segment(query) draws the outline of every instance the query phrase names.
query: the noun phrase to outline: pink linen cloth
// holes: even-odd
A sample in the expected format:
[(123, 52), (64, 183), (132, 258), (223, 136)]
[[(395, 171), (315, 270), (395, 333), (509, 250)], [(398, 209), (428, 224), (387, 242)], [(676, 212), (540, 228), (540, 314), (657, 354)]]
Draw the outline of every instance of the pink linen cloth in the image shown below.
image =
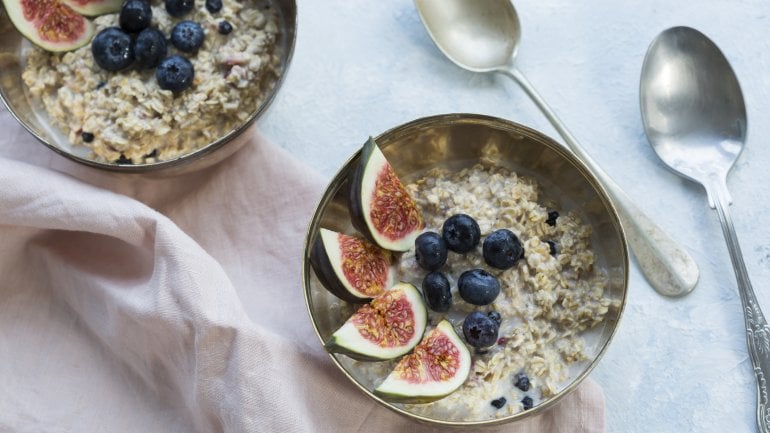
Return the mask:
[[(382, 407), (359, 391), (335, 368), (314, 334), (304, 305), (300, 270), (305, 229), (327, 181), (252, 129), (244, 138), (250, 142), (227, 161), (204, 171), (173, 178), (116, 175), (82, 166), (52, 153), (21, 128), (4, 108), (0, 108), (0, 287), (0, 432), (333, 432), (444, 431), (415, 423)], [(503, 432), (604, 432), (604, 402), (600, 387), (589, 379), (547, 414), (488, 430)]]

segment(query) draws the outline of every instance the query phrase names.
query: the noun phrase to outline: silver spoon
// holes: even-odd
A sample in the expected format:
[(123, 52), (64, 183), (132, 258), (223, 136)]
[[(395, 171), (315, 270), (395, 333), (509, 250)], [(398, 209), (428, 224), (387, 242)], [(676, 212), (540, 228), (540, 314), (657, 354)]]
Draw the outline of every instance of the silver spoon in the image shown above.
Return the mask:
[(462, 68), (476, 72), (499, 72), (515, 80), (531, 98), (563, 138), (571, 150), (589, 166), (612, 196), (627, 234), (630, 247), (634, 252), (641, 270), (653, 288), (660, 293), (669, 296), (680, 296), (690, 292), (696, 285), (699, 275), (697, 266), (689, 254), (653, 223), (584, 151), (578, 142), (520, 71), (515, 67), (514, 62), (520, 38), (520, 26), (517, 14), (510, 0), (414, 0), (421, 19), (438, 48), (451, 60)]
[(748, 350), (757, 380), (758, 392), (757, 422), (761, 432), (770, 432), (770, 412), (768, 406), (767, 382), (770, 378), (770, 330), (753, 291), (728, 209), (731, 199), (726, 184), (727, 175), (741, 152), (746, 139), (747, 119), (743, 96), (737, 79), (727, 60), (715, 44), (699, 31), (686, 27), (674, 27), (663, 32), (653, 41), (647, 52), (642, 69), (640, 91), (641, 109), (645, 132), (657, 155), (676, 173), (703, 185), (707, 192), (710, 206), (716, 209), (721, 224), (735, 272), (743, 308), (747, 335)]

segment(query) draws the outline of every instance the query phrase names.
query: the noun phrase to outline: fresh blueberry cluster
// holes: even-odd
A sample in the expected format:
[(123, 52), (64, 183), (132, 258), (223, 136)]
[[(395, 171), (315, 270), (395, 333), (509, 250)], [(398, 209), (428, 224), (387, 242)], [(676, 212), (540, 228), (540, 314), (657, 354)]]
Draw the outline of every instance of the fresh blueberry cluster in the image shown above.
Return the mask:
[[(159, 88), (177, 93), (184, 91), (192, 85), (195, 74), (194, 67), (190, 60), (180, 55), (168, 55), (168, 45), (166, 36), (159, 29), (151, 27), (152, 19), (152, 10), (149, 0), (125, 0), (121, 8), (119, 19), (119, 26), (109, 27), (99, 32), (92, 41), (92, 52), (95, 62), (103, 69), (114, 72), (133, 66), (144, 69), (154, 69)], [(168, 41), (180, 52), (194, 55), (204, 42), (205, 34), (203, 27), (198, 23), (187, 19), (177, 23), (172, 29)], [(166, 10), (172, 17), (181, 17), (192, 11), (195, 5), (194, 0), (164, 0)], [(222, 0), (206, 0), (205, 6), (211, 14), (218, 13), (222, 8)], [(218, 33), (227, 34), (232, 31), (232, 24), (223, 20), (219, 25)], [(227, 31), (222, 31), (223, 24)]]
[[(476, 249), (481, 242), (480, 226), (471, 216), (464, 214), (456, 214), (447, 219), (442, 226), (442, 233), (426, 232), (415, 239), (415, 258), (419, 266), (430, 272), (423, 278), (422, 287), (428, 308), (437, 312), (448, 312), (452, 304), (452, 297), (449, 280), (440, 270), (447, 260), (449, 251), (461, 254), (469, 253)], [(484, 261), (489, 267), (504, 270), (514, 267), (525, 255), (524, 247), (515, 233), (508, 229), (499, 229), (489, 234), (484, 240), (481, 248)], [(499, 312), (494, 310), (489, 312), (474, 311), (466, 316), (462, 325), (463, 334), (467, 343), (476, 349), (477, 353), (485, 353), (493, 344), (504, 345), (508, 342), (505, 337), (498, 338), (499, 331), (503, 318)], [(471, 269), (462, 273), (457, 280), (458, 291), (461, 298), (468, 303), (479, 306), (491, 305), (499, 294), (501, 289), (499, 280), (495, 276), (483, 269)], [(531, 385), (526, 373), (515, 374), (513, 385), (525, 393), (530, 390)], [(560, 214), (556, 211), (548, 211), (546, 223), (551, 226), (555, 226)], [(535, 402), (526, 394), (520, 402), (524, 410), (531, 409)], [(504, 407), (508, 402), (504, 396), (491, 401), (491, 405), (497, 409)], [(558, 251), (556, 242), (547, 239), (550, 254), (555, 257)]]
[[(415, 259), (421, 268), (430, 271), (424, 278), (422, 286), (426, 302), (431, 310), (438, 312), (446, 312), (450, 310), (452, 301), (449, 279), (438, 270), (446, 263), (449, 251), (461, 254), (469, 253), (476, 249), (481, 242), (481, 235), (479, 225), (471, 216), (464, 214), (454, 214), (443, 223), (441, 234), (429, 231), (422, 234), (415, 240)], [(491, 267), (501, 269), (512, 268), (524, 255), (524, 249), (516, 235), (508, 229), (501, 229), (490, 234), (484, 241), (482, 249), (485, 262)], [(462, 273), (457, 281), (459, 295), (465, 301), (473, 305), (482, 306), (491, 304), (498, 296), (501, 288), (498, 279), (484, 269), (471, 269)], [(463, 333), (468, 344), (482, 351), (500, 341), (498, 335), (502, 318), (499, 312), (493, 311), (486, 313), (476, 311), (468, 315), (463, 322)]]

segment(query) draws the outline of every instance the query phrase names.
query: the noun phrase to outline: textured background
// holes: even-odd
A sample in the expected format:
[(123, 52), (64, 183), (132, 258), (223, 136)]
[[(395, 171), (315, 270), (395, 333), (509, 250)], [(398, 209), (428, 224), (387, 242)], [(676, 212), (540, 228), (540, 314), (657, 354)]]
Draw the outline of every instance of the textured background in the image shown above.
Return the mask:
[[(748, 107), (749, 141), (728, 182), (734, 199), (733, 218), (760, 303), (770, 315), (770, 232), (766, 227), (770, 210), (769, 176), (770, 93), (770, 6), (763, 0), (676, 2), (657, 0), (638, 2), (602, 0), (516, 1), (524, 33), (517, 64), (592, 156), (649, 215), (674, 238), (687, 246), (701, 268), (700, 282), (694, 293), (682, 299), (663, 299), (649, 287), (634, 264), (627, 307), (617, 335), (592, 377), (602, 385), (607, 399), (607, 432), (755, 431), (755, 382), (747, 356), (741, 305), (716, 213), (708, 209), (702, 188), (667, 171), (647, 143), (641, 123), (638, 92), (640, 68), (648, 45), (659, 32), (674, 25), (689, 25), (709, 35), (723, 51), (738, 75)], [(429, 39), (410, 0), (375, 1), (353, 0), (299, 0), (299, 33), (293, 64), (277, 100), (260, 124), (263, 133), (329, 178), (367, 137), (418, 117), (448, 112), (472, 112), (498, 116), (531, 126), (555, 137), (556, 133), (519, 88), (505, 77), (468, 73), (445, 60)]]

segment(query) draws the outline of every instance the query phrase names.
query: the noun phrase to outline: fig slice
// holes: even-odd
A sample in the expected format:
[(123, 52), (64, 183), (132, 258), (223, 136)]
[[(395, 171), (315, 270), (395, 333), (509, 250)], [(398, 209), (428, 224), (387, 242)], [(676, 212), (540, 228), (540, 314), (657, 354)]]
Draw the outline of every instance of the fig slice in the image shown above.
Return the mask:
[(394, 359), (412, 350), (422, 338), (427, 322), (427, 312), (420, 293), (412, 284), (401, 282), (376, 297), (368, 304), (362, 306), (334, 333), (325, 345), (329, 352), (344, 354), (361, 361), (377, 361)]
[(406, 251), (413, 247), (416, 238), (425, 226), (420, 210), (371, 136), (362, 149), (358, 164), (351, 178), (348, 205), (352, 223), (356, 229), (381, 247), (394, 251)]
[(392, 253), (360, 237), (347, 235), (322, 228), (311, 250), (310, 262), (322, 284), (333, 294), (343, 300), (355, 303), (364, 303), (379, 295), (394, 284), (395, 276), (395, 271), (392, 265)]
[(80, 14), (91, 17), (97, 16), (109, 13), (115, 13), (120, 11), (123, 1), (124, 0), (60, 0), (64, 3)]
[(74, 50), (86, 44), (93, 38), (94, 28), (92, 23), (67, 5), (57, 0), (2, 0), (11, 21), (21, 34), (33, 43), (48, 51), (57, 52)]
[(447, 320), (442, 320), (436, 327), (428, 332), (423, 339), (415, 348), (413, 353), (402, 358), (391, 373), (386, 378), (374, 391), (376, 395), (387, 401), (404, 403), (427, 403), (441, 399), (455, 391), (465, 382), (469, 375), (471, 366), (471, 356), (468, 349)]

